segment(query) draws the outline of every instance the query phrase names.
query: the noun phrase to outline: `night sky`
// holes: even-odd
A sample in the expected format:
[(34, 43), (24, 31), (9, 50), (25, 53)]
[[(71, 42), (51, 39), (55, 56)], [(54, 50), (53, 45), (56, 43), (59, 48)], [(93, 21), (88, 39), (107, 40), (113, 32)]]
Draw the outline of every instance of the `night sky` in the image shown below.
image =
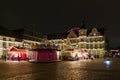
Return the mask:
[(120, 6), (119, 4), (120, 2), (119, 0), (62, 0), (64, 1), (60, 0), (53, 1), (51, 0), (4, 0), (0, 1), (0, 25), (5, 27), (9, 29), (15, 29), (23, 27), (29, 28), (28, 27), (32, 29), (33, 26), (35, 26), (35, 30), (41, 33), (49, 33), (64, 32), (69, 30), (70, 28), (75, 27), (79, 27), (82, 25), (82, 21), (84, 18), (87, 29), (88, 28), (99, 27), (106, 27), (107, 31), (108, 38), (110, 42), (110, 46), (113, 47), (115, 47), (120, 46), (120, 36), (119, 38), (120, 32), (120, 9), (119, 10)]

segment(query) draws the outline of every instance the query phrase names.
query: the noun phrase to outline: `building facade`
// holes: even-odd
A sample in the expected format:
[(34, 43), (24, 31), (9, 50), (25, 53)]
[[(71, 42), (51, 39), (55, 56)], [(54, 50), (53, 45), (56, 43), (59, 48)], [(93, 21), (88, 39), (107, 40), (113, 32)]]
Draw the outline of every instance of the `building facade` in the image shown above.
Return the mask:
[(20, 48), (28, 50), (34, 49), (34, 48), (38, 47), (39, 43), (40, 45), (41, 40), (44, 36), (45, 35), (35, 32), (25, 29), (11, 30), (13, 31), (9, 30), (8, 30), (0, 26), (0, 60), (2, 57), (2, 55), (9, 55), (9, 51), (10, 47), (14, 46)]
[(93, 55), (96, 57), (103, 57), (105, 53), (106, 48), (105, 45), (106, 41), (104, 33), (104, 29), (100, 28), (102, 29), (92, 28), (94, 29), (87, 29), (83, 27), (79, 28), (81, 29), (75, 28), (70, 30), (69, 32), (65, 33), (60, 33), (48, 35), (48, 39), (50, 43), (50, 45), (56, 45), (58, 49), (62, 50), (61, 51), (62, 57), (67, 56), (67, 57), (70, 56), (75, 57), (76, 55), (76, 54), (80, 56), (83, 56), (85, 53)]
[(3, 54), (8, 54), (9, 50), (9, 49), (11, 46), (15, 46), (19, 48), (23, 48), (29, 50), (31, 50), (37, 48), (50, 48), (59, 49), (60, 51), (60, 58), (62, 58), (66, 57), (72, 59), (70, 58), (78, 56), (81, 57), (88, 55), (88, 54), (93, 55), (96, 57), (103, 57), (105, 53), (106, 49), (106, 37), (103, 28), (95, 28), (89, 29), (85, 28), (85, 26), (80, 27), (82, 28), (73, 28), (67, 32), (63, 33), (43, 34), (45, 35), (35, 32), (25, 29), (21, 29), (10, 31), (1, 27), (0, 30), (0, 58), (1, 58)]

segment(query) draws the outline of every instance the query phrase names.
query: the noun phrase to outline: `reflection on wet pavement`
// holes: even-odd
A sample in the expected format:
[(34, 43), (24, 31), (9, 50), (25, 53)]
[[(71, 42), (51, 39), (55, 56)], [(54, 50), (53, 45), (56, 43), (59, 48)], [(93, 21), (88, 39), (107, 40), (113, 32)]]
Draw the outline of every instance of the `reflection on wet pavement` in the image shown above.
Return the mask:
[[(98, 59), (100, 60), (88, 61), (66, 61), (62, 62), (48, 63), (36, 63), (20, 62), (0, 62), (0, 80), (119, 80), (119, 78), (120, 68), (119, 70), (120, 61), (114, 60), (112, 62), (111, 67), (110, 65), (109, 70), (107, 69), (105, 64), (103, 59)], [(106, 64), (110, 64), (109, 63), (110, 62), (106, 63)]]

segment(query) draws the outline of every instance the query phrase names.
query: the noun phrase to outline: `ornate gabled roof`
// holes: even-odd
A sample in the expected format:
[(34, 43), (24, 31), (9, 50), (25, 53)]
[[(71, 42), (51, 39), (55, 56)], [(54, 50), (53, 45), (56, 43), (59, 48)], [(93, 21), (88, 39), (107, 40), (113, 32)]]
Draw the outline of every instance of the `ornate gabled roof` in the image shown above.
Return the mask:
[[(105, 29), (103, 28), (96, 28), (98, 32), (100, 32), (101, 35), (104, 35), (105, 33)], [(92, 29), (88, 29), (87, 32), (87, 37), (89, 34), (90, 33), (92, 32)]]
[[(63, 33), (57, 33), (45, 34), (46, 35), (48, 40), (55, 39), (66, 39), (68, 36), (70, 32), (65, 32)], [(98, 28), (97, 31), (101, 33), (101, 35), (104, 35), (104, 28)], [(89, 33), (91, 33), (92, 29), (88, 29), (87, 31), (87, 35), (88, 37)], [(75, 35), (77, 35), (78, 38), (79, 34), (79, 31), (75, 30), (77, 31), (74, 31)]]
[[(62, 33), (57, 33), (45, 34), (46, 35), (48, 40), (55, 39), (66, 39), (68, 36), (70, 32), (64, 32)], [(79, 35), (78, 29), (77, 31), (74, 31), (74, 32), (77, 38)]]
[(77, 33), (76, 33), (73, 31), (71, 31), (68, 35), (67, 37), (70, 38), (77, 38), (78, 37)]

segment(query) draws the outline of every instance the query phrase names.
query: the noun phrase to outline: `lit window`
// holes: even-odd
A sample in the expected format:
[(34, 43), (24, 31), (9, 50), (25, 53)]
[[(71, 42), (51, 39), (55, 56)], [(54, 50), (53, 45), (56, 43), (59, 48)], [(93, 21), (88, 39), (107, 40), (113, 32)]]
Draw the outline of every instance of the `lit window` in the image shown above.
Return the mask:
[(96, 33), (94, 33), (94, 36), (96, 36)]

